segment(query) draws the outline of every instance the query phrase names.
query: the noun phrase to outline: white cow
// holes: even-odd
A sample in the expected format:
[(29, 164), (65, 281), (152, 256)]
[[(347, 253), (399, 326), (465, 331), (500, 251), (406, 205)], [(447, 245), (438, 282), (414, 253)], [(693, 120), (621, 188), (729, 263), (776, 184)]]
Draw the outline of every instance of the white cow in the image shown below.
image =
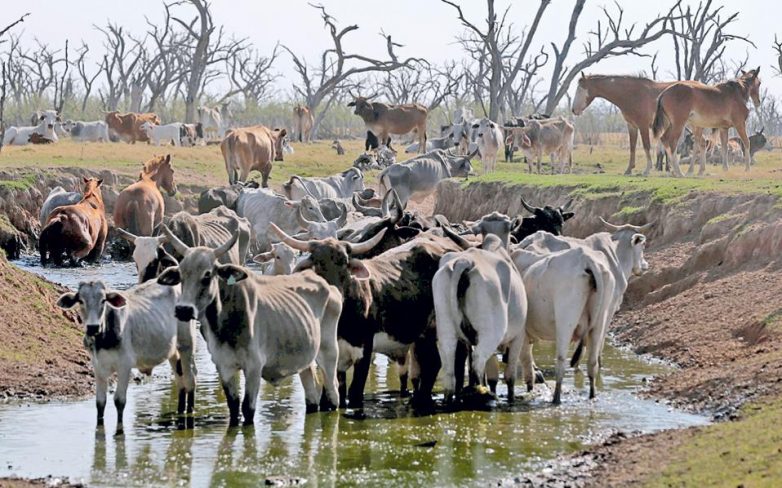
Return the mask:
[(140, 127), (149, 139), (150, 143), (158, 146), (171, 142), (176, 146), (181, 146), (181, 138), (182, 123), (174, 123), (163, 125), (155, 125), (145, 121)]
[(50, 191), (45, 200), (41, 208), (39, 217), (42, 228), (46, 225), (49, 216), (53, 210), (61, 206), (74, 204), (79, 202), (82, 198), (82, 194), (79, 192), (68, 192), (61, 186), (57, 186)]
[(492, 121), (487, 118), (481, 118), (478, 122), (473, 124), (472, 128), (475, 134), (475, 140), (480, 158), (483, 164), (483, 175), (494, 171), (499, 150), (503, 147), (503, 133), (497, 123)]
[(97, 121), (89, 122), (68, 120), (63, 123), (63, 127), (73, 140), (81, 142), (109, 142), (108, 125), (103, 121)]
[(288, 275), (292, 273), (296, 263), (296, 255), (294, 250), (289, 246), (282, 242), (272, 244), (272, 251), (259, 254), (253, 257), (253, 261), (261, 266), (263, 275)]
[(55, 131), (55, 125), (60, 122), (60, 118), (55, 110), (48, 110), (40, 113), (38, 126), (18, 127), (14, 126), (7, 128), (3, 140), (3, 145), (16, 145), (20, 146), (28, 144), (31, 137), (34, 133), (53, 142), (58, 142), (59, 139)]
[(294, 200), (299, 200), (305, 196), (310, 196), (317, 199), (328, 198), (350, 198), (355, 192), (364, 190), (364, 180), (362, 171), (358, 168), (352, 167), (338, 174), (327, 177), (319, 178), (306, 178), (295, 175), (291, 177), (289, 181), (283, 185), (283, 189), (289, 199)]
[(211, 108), (204, 106), (197, 107), (198, 120), (202, 125), (202, 129), (206, 140), (213, 139), (222, 139), (225, 135), (225, 127), (223, 123), (223, 118), (219, 109), (215, 108)]
[(527, 313), (527, 299), (524, 285), (502, 242), (497, 236), (490, 234), (483, 240), (482, 249), (473, 248), (460, 252), (450, 252), (443, 256), (432, 282), (438, 344), (443, 368), (443, 384), (446, 401), (450, 401), (459, 385), (455, 385), (455, 363), (457, 343), (461, 341), (472, 347), (472, 364), (473, 372), (481, 383), (485, 384), (485, 367), (497, 350), (508, 348), (509, 356), (505, 377), (508, 387), (508, 401), (513, 402), (517, 364), (525, 339), (525, 324)]
[(107, 289), (103, 282), (81, 282), (77, 292), (64, 293), (58, 300), (58, 306), (68, 310), (78, 304), (81, 321), (86, 326), (84, 342), (89, 349), (95, 374), (96, 388), (97, 423), (102, 426), (109, 380), (115, 372), (118, 378), (114, 401), (117, 411), (117, 433), (123, 433), (123, 413), (132, 368), (138, 368), (142, 373), (151, 374), (153, 368), (167, 359), (171, 366), (179, 391), (179, 413), (184, 413), (186, 396), (189, 403), (188, 410), (192, 411), (194, 395), (195, 379), (191, 371), (180, 358), (178, 347), (178, 335), (183, 329), (194, 335), (194, 323), (190, 321), (178, 322), (174, 315), (175, 305), (179, 295), (179, 287), (167, 287), (151, 281), (122, 292)]

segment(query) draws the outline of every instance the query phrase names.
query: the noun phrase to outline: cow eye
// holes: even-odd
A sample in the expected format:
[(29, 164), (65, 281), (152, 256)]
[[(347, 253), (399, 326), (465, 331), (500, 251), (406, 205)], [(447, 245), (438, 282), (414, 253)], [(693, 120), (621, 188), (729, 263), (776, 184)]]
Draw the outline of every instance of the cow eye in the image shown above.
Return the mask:
[(210, 271), (206, 271), (203, 276), (202, 280), (205, 282), (211, 281), (212, 275)]

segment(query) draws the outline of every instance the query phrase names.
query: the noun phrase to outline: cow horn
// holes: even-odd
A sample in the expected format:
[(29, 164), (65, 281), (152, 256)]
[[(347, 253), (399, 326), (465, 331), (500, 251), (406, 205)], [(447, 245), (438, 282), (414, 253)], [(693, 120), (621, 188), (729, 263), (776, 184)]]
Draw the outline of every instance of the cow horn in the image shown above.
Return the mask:
[(166, 225), (162, 225), (162, 229), (163, 233), (169, 240), (169, 242), (177, 253), (183, 256), (189, 248), (186, 244), (185, 244), (176, 236), (173, 233)]
[(230, 250), (238, 240), (239, 235), (238, 231), (231, 236), (231, 238), (219, 247), (214, 250), (214, 254), (216, 259), (220, 258)]
[(539, 208), (531, 206), (525, 201), (523, 197), (520, 197), (521, 203), (524, 208), (528, 211), (534, 214), (537, 210), (541, 210)]
[(119, 236), (131, 243), (135, 244), (135, 243), (137, 236), (121, 228), (116, 228), (117, 232)]
[(568, 210), (571, 206), (574, 200), (573, 198), (570, 198), (567, 203), (563, 206), (560, 207), (560, 211), (562, 211), (563, 212)]
[(616, 225), (608, 222), (601, 217), (599, 217), (600, 221), (609, 229), (615, 232), (617, 232), (625, 230), (629, 230), (640, 233), (644, 231), (649, 230), (654, 224), (654, 222), (650, 222), (642, 226), (639, 226), (631, 224)]
[(352, 203), (355, 209), (366, 216), (383, 217), (383, 215), (380, 209), (363, 205), (360, 198), (357, 193), (354, 193), (352, 197)]
[(280, 238), (280, 240), (289, 246), (299, 251), (305, 252), (309, 252), (309, 242), (301, 241), (290, 236), (281, 229), (274, 223), (269, 223), (269, 230)]
[(297, 211), (297, 220), (300, 226), (305, 229), (308, 229), (314, 222), (308, 220), (302, 213), (302, 205), (300, 204)]
[(454, 241), (458, 246), (464, 250), (469, 249), (473, 247), (468, 241), (459, 235), (454, 232), (449, 226), (442, 226), (443, 231), (447, 237)]
[(348, 247), (349, 254), (363, 254), (369, 252), (373, 248), (381, 241), (385, 234), (388, 228), (384, 228), (373, 237), (366, 241), (354, 244), (350, 244), (346, 243)]
[(340, 215), (331, 221), (336, 223), (339, 230), (340, 229), (345, 226), (347, 222), (347, 218), (348, 210), (344, 204), (339, 203), (341, 210)]
[(401, 220), (404, 214), (404, 208), (401, 202), (397, 192), (393, 189), (389, 190), (391, 191), (395, 210), (395, 217), (391, 217), (391, 223), (395, 224)]

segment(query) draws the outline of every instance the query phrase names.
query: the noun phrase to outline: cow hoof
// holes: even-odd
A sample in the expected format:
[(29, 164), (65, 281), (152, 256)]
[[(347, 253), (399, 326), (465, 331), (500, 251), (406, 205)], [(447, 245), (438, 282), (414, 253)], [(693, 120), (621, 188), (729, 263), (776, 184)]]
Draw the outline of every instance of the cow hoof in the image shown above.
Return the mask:
[(359, 409), (363, 408), (364, 404), (363, 402), (363, 398), (360, 399), (356, 398), (357, 399), (350, 399), (348, 403), (348, 408), (355, 409)]
[(317, 404), (307, 404), (306, 407), (306, 412), (307, 414), (316, 413), (319, 411), (319, 405)]
[(405, 389), (400, 391), (400, 396), (404, 398), (406, 398), (410, 396), (410, 391), (407, 389)]
[(229, 421), (229, 427), (237, 427), (239, 424), (239, 419), (237, 418), (231, 418)]
[(124, 434), (124, 429), (122, 425), (118, 425), (116, 431), (114, 435), (117, 436), (123, 436)]

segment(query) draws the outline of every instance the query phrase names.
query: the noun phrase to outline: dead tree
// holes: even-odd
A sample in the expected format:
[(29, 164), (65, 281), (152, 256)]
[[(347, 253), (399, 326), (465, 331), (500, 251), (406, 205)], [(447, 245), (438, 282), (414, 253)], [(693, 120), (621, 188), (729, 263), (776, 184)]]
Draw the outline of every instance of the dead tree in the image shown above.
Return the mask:
[(60, 114), (62, 114), (66, 99), (73, 95), (73, 86), (72, 81), (69, 77), (66, 82), (70, 65), (69, 60), (69, 41), (66, 39), (64, 51), (63, 68), (60, 78), (54, 80), (54, 93), (53, 102), (55, 110)]
[(587, 40), (583, 45), (583, 56), (577, 61), (570, 61), (566, 67), (572, 45), (575, 40), (578, 25), (586, 0), (577, 0), (571, 13), (567, 35), (561, 46), (551, 42), (554, 65), (545, 99), (545, 113), (552, 113), (559, 103), (566, 95), (573, 81), (582, 71), (607, 58), (624, 55), (647, 56), (639, 51), (643, 47), (667, 34), (674, 33), (668, 26), (668, 22), (677, 18), (673, 11), (681, 3), (679, 2), (665, 15), (659, 15), (638, 31), (637, 24), (626, 25), (624, 21), (624, 10), (619, 3), (615, 3), (616, 9), (613, 13), (603, 6), (603, 17), (589, 34)]
[[(138, 43), (133, 43), (133, 39), (122, 27), (109, 22), (105, 28), (95, 26), (95, 28), (105, 35), (104, 48), (106, 52), (100, 65), (100, 70), (104, 75), (104, 88), (98, 91), (105, 109), (109, 111), (117, 110), (121, 99), (129, 100), (131, 80), (143, 55)], [(128, 44), (129, 39), (133, 44)]]
[[(484, 108), (485, 113), (491, 120), (497, 120), (502, 110), (509, 91), (525, 65), (529, 67), (528, 53), (543, 14), (550, 4), (550, 0), (541, 0), (530, 27), (519, 36), (514, 33), (513, 25), (507, 21), (510, 5), (498, 18), (494, 0), (487, 0), (487, 8), (486, 29), (481, 29), (473, 22), (466, 19), (460, 5), (450, 0), (440, 0), (455, 9), (459, 20), (467, 30), (467, 34), (459, 38), (459, 42), (477, 65), (476, 76), (471, 76), (474, 89), (488, 94), (488, 110), (485, 106), (482, 95), (475, 98)], [(508, 59), (512, 60), (511, 64), (506, 63)]]
[(685, 9), (681, 2), (677, 2), (672, 10), (673, 15), (667, 21), (668, 28), (673, 32), (672, 39), (674, 49), (675, 75), (677, 79), (700, 81), (704, 83), (712, 83), (724, 80), (726, 72), (723, 62), (723, 56), (729, 44), (738, 41), (756, 47), (747, 37), (727, 32), (738, 17), (739, 11), (723, 17), (724, 6), (714, 7), (712, 0), (699, 3), (695, 9), (688, 5)]
[(279, 44), (274, 47), (270, 56), (264, 56), (249, 49), (244, 50), (226, 61), (226, 69), (230, 86), (229, 90), (217, 101), (221, 104), (237, 94), (241, 94), (247, 102), (251, 101), (258, 105), (273, 93), (272, 84), (279, 76), (271, 69), (279, 54)]
[(81, 104), (81, 109), (82, 113), (86, 111), (87, 104), (92, 93), (94, 84), (96, 80), (101, 73), (100, 67), (97, 68), (94, 73), (90, 73), (87, 65), (86, 58), (90, 48), (84, 42), (82, 45), (76, 52), (77, 57), (73, 63), (79, 76), (83, 90)]
[[(7, 82), (8, 78), (7, 71), (7, 66), (5, 61), (0, 61), (0, 133), (0, 152), (2, 152), (6, 126), (5, 119), (5, 105), (7, 93)], [(4, 43), (3, 36), (15, 26), (25, 21), (25, 18), (31, 14), (26, 13), (17, 20), (0, 30), (0, 43)], [(9, 61), (10, 61), (12, 51), (9, 51)]]
[(336, 19), (328, 14), (324, 6), (315, 4), (309, 4), (320, 11), (325, 25), (329, 32), (333, 46), (324, 50), (321, 55), (319, 64), (312, 68), (303, 57), (297, 55), (288, 47), (282, 46), (291, 56), (296, 71), (301, 79), (301, 84), (293, 84), (294, 91), (303, 98), (307, 107), (314, 113), (315, 121), (312, 131), (313, 137), (317, 136), (318, 129), (328, 109), (334, 101), (340, 91), (350, 79), (368, 74), (389, 72), (405, 67), (411, 67), (418, 64), (426, 64), (423, 60), (416, 58), (399, 59), (395, 51), (395, 47), (403, 47), (392, 41), (391, 35), (384, 35), (389, 60), (381, 60), (357, 53), (346, 53), (343, 42), (346, 35), (358, 29), (358, 25), (350, 25), (338, 30)]

